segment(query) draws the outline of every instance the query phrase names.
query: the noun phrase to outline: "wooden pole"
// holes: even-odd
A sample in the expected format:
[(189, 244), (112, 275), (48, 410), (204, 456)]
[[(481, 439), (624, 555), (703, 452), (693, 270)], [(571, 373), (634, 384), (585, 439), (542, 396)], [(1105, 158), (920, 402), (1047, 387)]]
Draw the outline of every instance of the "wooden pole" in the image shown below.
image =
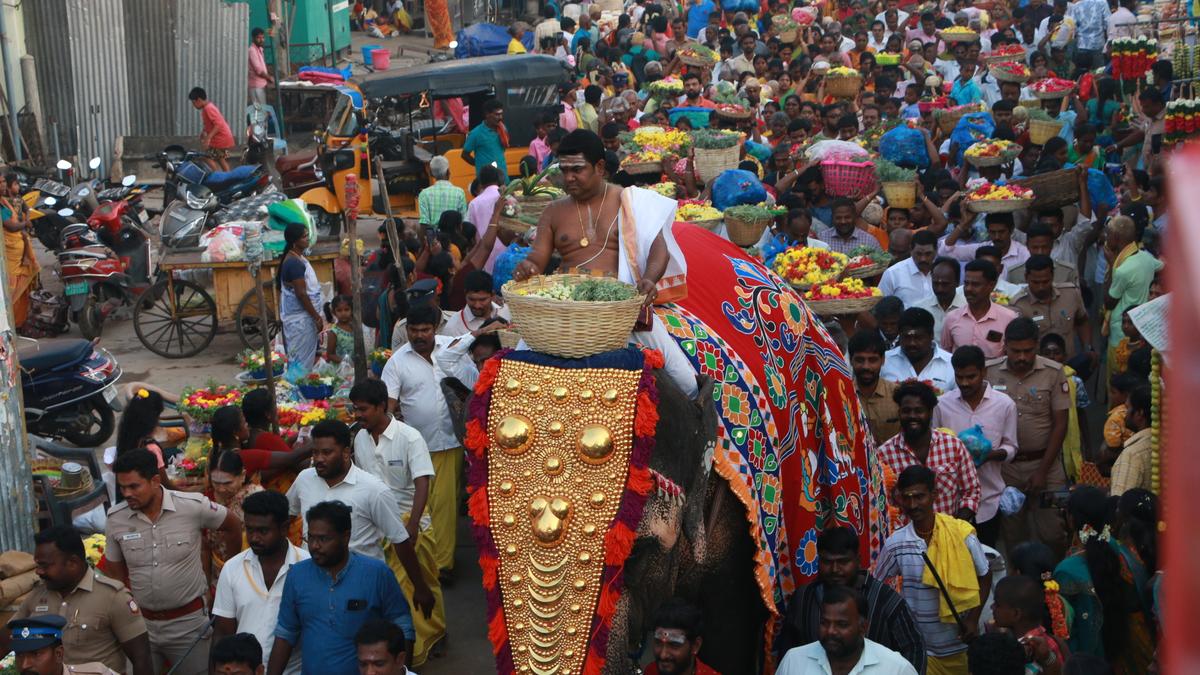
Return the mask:
[[(254, 265), (254, 283), (257, 302), (259, 310), (260, 330), (263, 340), (263, 352), (267, 382), (266, 386), (272, 402), (276, 401), (276, 392), (273, 365), (273, 351), (270, 331), (271, 319), (268, 315), (266, 302), (261, 279), (261, 265)], [(273, 424), (272, 432), (278, 434), (278, 424), (277, 419)]]
[(349, 241), (349, 253), (351, 272), (352, 319), (354, 343), (353, 359), (355, 374), (355, 382), (363, 382), (367, 377), (367, 354), (363, 336), (361, 287), (362, 283), (357, 238), (357, 215), (359, 203), (359, 189), (356, 175), (352, 173), (347, 176), (346, 187), (346, 209), (344, 213)]
[(387, 189), (386, 181), (383, 177), (382, 161), (377, 155), (374, 159), (375, 175), (379, 177), (378, 184), (385, 211), (385, 226), (393, 257), (393, 263), (400, 271), (399, 275), (401, 286), (400, 290), (404, 290), (406, 282), (403, 272), (403, 268), (400, 262), (400, 257), (404, 252), (402, 244), (390, 205), (390, 196)]

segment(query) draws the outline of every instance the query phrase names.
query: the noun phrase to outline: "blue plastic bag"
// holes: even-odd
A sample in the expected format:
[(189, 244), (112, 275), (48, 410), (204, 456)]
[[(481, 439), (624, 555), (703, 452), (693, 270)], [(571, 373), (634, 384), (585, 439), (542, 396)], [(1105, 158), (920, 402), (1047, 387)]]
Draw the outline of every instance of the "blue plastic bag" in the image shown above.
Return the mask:
[(773, 149), (768, 145), (748, 140), (745, 143), (746, 152), (763, 163), (770, 161), (773, 151)]
[(924, 136), (919, 130), (910, 128), (905, 125), (901, 125), (883, 134), (879, 143), (879, 151), (882, 157), (898, 165), (910, 168), (926, 169), (930, 163)]
[(761, 181), (751, 172), (738, 169), (731, 169), (723, 172), (713, 181), (712, 192), (712, 199), (714, 207), (721, 211), (732, 206), (764, 202), (767, 198), (767, 193)]
[(982, 465), (993, 448), (990, 440), (986, 438), (980, 425), (976, 424), (970, 428), (963, 431), (958, 434), (959, 441), (962, 441), (971, 455), (976, 467), (978, 467)]
[[(507, 27), (488, 23), (478, 23), (459, 31), (457, 35), (457, 46), (454, 52), (455, 59), (483, 56), (505, 55), (511, 40)], [(524, 47), (531, 52), (534, 48), (534, 31), (526, 31), (521, 41)]]
[(951, 144), (957, 143), (957, 153), (953, 160), (955, 164), (959, 164), (966, 149), (977, 142), (991, 138), (995, 131), (995, 124), (990, 114), (986, 112), (976, 112), (967, 114), (960, 118), (951, 134)]
[(1101, 171), (1089, 167), (1087, 180), (1088, 194), (1093, 210), (1103, 206), (1111, 210), (1116, 208), (1118, 202), (1117, 195), (1108, 177)]
[(738, 12), (757, 13), (759, 9), (759, 4), (757, 0), (726, 0), (720, 4), (723, 12)]
[(493, 270), (493, 282), (494, 292), (500, 293), (504, 284), (511, 280), (516, 266), (527, 257), (532, 250), (532, 246), (521, 246), (514, 242), (496, 258)]

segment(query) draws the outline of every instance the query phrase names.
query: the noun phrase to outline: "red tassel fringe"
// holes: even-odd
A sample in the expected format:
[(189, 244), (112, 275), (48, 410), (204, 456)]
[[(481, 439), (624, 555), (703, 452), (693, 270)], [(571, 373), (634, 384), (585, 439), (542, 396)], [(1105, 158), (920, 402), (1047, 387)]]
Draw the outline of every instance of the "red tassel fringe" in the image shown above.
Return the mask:
[(501, 607), (494, 615), (489, 622), (488, 627), (488, 638), (492, 645), (494, 654), (498, 655), (502, 648), (508, 641), (509, 637), (506, 628), (503, 609)]
[(476, 525), (483, 527), (487, 527), (489, 523), (489, 506), (486, 487), (481, 486), (475, 489), (470, 496), (468, 500), (468, 513)]

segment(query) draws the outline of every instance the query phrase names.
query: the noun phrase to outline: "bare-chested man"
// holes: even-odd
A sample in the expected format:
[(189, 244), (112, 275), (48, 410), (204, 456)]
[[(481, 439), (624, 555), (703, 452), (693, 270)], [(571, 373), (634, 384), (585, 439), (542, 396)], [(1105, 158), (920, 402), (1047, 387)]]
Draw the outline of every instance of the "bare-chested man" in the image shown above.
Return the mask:
[[(551, 204), (541, 216), (531, 254), (514, 269), (514, 279), (521, 280), (541, 273), (556, 250), (562, 257), (562, 268), (568, 270), (599, 271), (634, 285), (647, 296), (647, 303), (676, 301), (686, 295), (686, 263), (670, 232), (677, 203), (652, 191), (638, 188), (621, 188), (606, 181), (603, 143), (598, 135), (588, 130), (576, 130), (562, 139), (557, 155), (568, 197)], [(632, 340), (663, 352), (666, 371), (677, 386), (690, 395), (697, 393), (695, 370), (657, 317), (652, 315), (650, 330), (634, 331)]]

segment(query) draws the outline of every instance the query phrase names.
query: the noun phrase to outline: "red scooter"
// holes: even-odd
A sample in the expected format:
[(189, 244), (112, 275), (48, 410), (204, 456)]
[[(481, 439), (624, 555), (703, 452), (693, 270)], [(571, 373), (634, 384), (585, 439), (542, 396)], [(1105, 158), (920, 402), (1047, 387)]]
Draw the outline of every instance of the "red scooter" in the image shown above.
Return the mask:
[(88, 226), (99, 236), (100, 242), (112, 249), (120, 259), (129, 275), (137, 283), (146, 285), (149, 281), (148, 245), (144, 227), (148, 224), (149, 218), (141, 202), (141, 196), (145, 191), (144, 187), (135, 185), (137, 176), (129, 175), (124, 178), (121, 185), (100, 191), (97, 195), (99, 203), (87, 220)]
[[(113, 249), (101, 243), (94, 232), (85, 224), (76, 223), (64, 228), (62, 235), (63, 248), (57, 254), (56, 273), (62, 282), (65, 296), (69, 305), (71, 320), (78, 324), (83, 338), (91, 340), (101, 337), (104, 320), (121, 306), (131, 306), (135, 297), (135, 290), (126, 264)], [(148, 239), (142, 244), (146, 250), (144, 257), (148, 260), (149, 254)]]

